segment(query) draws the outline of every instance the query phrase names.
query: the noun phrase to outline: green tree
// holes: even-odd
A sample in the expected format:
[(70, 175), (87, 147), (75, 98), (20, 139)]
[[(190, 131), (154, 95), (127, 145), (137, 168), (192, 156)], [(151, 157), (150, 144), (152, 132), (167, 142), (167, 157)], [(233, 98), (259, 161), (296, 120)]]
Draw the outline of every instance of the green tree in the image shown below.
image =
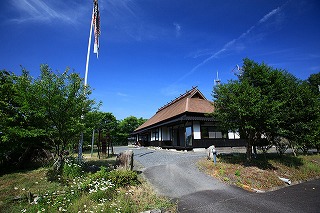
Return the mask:
[(318, 73), (310, 75), (306, 82), (310, 87), (313, 94), (313, 99), (315, 103), (314, 105), (309, 105), (309, 107), (314, 107), (314, 110), (315, 114), (312, 118), (313, 122), (312, 129), (314, 130), (312, 135), (313, 147), (317, 148), (317, 152), (320, 153), (320, 107), (320, 72), (318, 72)]
[(2, 164), (9, 162), (15, 155), (16, 150), (20, 149), (19, 138), (18, 136), (20, 135), (15, 127), (23, 123), (23, 119), (21, 114), (19, 111), (19, 104), (15, 98), (17, 94), (16, 86), (15, 85), (17, 78), (14, 74), (5, 70), (1, 70), (0, 73), (0, 134), (0, 159)]
[(35, 92), (34, 90), (35, 101), (31, 102), (29, 108), (38, 107), (46, 123), (46, 130), (48, 134), (51, 146), (55, 148), (56, 154), (60, 155), (61, 151), (62, 151), (69, 147), (75, 147), (79, 138), (80, 132), (85, 130), (85, 123), (83, 117), (93, 109), (94, 101), (89, 99), (88, 96), (92, 91), (88, 88), (84, 88), (82, 80), (77, 73), (69, 73), (69, 69), (66, 69), (62, 74), (54, 73), (48, 65), (41, 65), (40, 70), (41, 70), (41, 74), (39, 78), (35, 80), (34, 84)]
[[(115, 141), (118, 128), (118, 122), (113, 114), (109, 112), (94, 111), (87, 114), (85, 119), (87, 128), (85, 132), (86, 137), (86, 141), (91, 141), (89, 136), (91, 136), (93, 128), (99, 135), (99, 132), (105, 137), (106, 134), (110, 135), (110, 140), (111, 138), (112, 142)], [(98, 141), (98, 146), (100, 146), (99, 141), (99, 137), (95, 136), (96, 141)]]
[(263, 131), (262, 126), (260, 126), (262, 119), (264, 116), (265, 102), (261, 101), (262, 97), (259, 89), (251, 86), (249, 83), (244, 81), (241, 83), (237, 81), (231, 81), (227, 84), (221, 85), (216, 88), (214, 96), (216, 98), (215, 103), (215, 111), (214, 115), (219, 121), (221, 126), (226, 130), (239, 131), (242, 138), (247, 139), (247, 159), (250, 160), (252, 153), (252, 147), (257, 141), (259, 136)]
[(34, 101), (32, 82), (32, 79), (27, 71), (23, 70), (23, 74), (21, 76), (17, 76), (12, 73), (3, 70), (0, 73), (1, 82), (0, 91), (1, 99), (0, 103), (1, 107), (0, 112), (0, 126), (1, 130), (0, 141), (1, 159), (3, 163), (23, 165), (23, 163), (30, 161), (35, 155), (43, 154), (43, 150), (47, 148), (45, 143), (46, 139), (46, 133), (43, 127), (44, 123), (37, 108), (29, 108), (27, 104)]
[[(215, 88), (213, 94), (215, 101), (215, 111), (214, 116), (216, 116), (226, 130), (238, 130), (242, 138), (247, 139), (247, 159), (251, 161), (252, 151), (252, 147), (256, 146), (262, 139), (262, 135), (266, 136), (269, 143), (273, 142), (276, 137), (280, 137), (291, 138), (291, 142), (300, 140), (294, 137), (295, 128), (290, 129), (289, 126), (295, 126), (306, 121), (296, 114), (296, 109), (292, 105), (300, 109), (300, 114), (302, 105), (298, 105), (298, 97), (300, 98), (304, 95), (299, 88), (299, 81), (293, 76), (285, 71), (274, 69), (263, 63), (259, 64), (249, 59), (244, 59), (242, 70), (236, 81), (231, 81), (227, 84), (221, 85)], [(297, 100), (297, 103), (292, 103), (293, 100)]]
[(315, 74), (312, 74), (308, 77), (307, 82), (310, 86), (314, 94), (318, 96), (319, 98), (320, 94), (320, 72), (319, 72)]
[(145, 119), (141, 118), (137, 118), (134, 116), (130, 116), (124, 119), (119, 122), (119, 130), (117, 134), (117, 144), (122, 145), (127, 145), (128, 139), (128, 138), (132, 132), (146, 121)]
[(61, 74), (52, 72), (48, 65), (41, 65), (40, 69), (41, 73), (40, 77), (34, 80), (24, 68), (22, 71), (22, 76), (17, 76), (12, 73), (5, 71), (0, 71), (0, 82), (1, 80), (0, 93), (1, 97), (0, 122), (1, 133), (0, 138), (1, 158), (2, 162), (7, 161), (24, 162), (32, 152), (45, 149), (54, 150), (57, 155), (60, 155), (62, 150), (73, 146), (79, 138), (79, 134), (85, 128), (84, 121), (81, 117), (93, 109), (94, 101), (89, 99), (90, 89), (88, 88), (84, 89), (82, 80), (77, 73), (69, 73), (68, 69)]

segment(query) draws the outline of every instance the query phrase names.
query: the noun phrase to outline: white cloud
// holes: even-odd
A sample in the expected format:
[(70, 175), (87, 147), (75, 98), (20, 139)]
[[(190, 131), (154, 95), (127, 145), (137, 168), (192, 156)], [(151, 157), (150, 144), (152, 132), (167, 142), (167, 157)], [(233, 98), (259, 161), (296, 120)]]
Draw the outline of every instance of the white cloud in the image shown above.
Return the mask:
[[(108, 30), (109, 39), (117, 41), (127, 41), (132, 39), (136, 41), (155, 40), (167, 38), (172, 36), (172, 24), (170, 23), (166, 26), (160, 25), (152, 21), (153, 19), (148, 16), (148, 12), (143, 10), (145, 9), (143, 2), (144, 1), (125, 0), (105, 0), (101, 3), (104, 3), (105, 14), (107, 14), (106, 23), (108, 26), (109, 32)], [(181, 25), (175, 22), (173, 24), (175, 36), (181, 36)]]
[[(128, 39), (128, 37), (137, 41), (140, 41), (146, 38), (152, 37), (149, 32), (146, 28), (148, 27), (143, 20), (141, 16), (142, 12), (140, 7), (135, 1), (129, 0), (106, 0), (105, 7), (106, 13), (109, 16), (107, 20), (108, 27), (110, 30), (109, 35), (109, 39), (113, 38), (112, 37), (112, 31), (116, 32), (113, 39), (118, 40)], [(120, 33), (121, 37), (118, 37)]]
[(129, 96), (127, 94), (119, 92), (117, 92), (117, 96), (125, 97)]
[(181, 34), (181, 25), (177, 23), (173, 23), (173, 24), (175, 28), (176, 37), (179, 37)]
[(46, 1), (36, 0), (10, 0), (11, 5), (15, 11), (20, 15), (11, 19), (11, 21), (18, 23), (33, 22), (48, 22), (57, 21), (62, 22), (68, 24), (74, 24), (78, 23), (78, 19), (87, 11), (91, 11), (86, 7), (89, 5), (83, 5), (73, 2), (72, 3), (68, 2), (63, 2), (63, 3), (51, 0)]
[(137, 7), (134, 2), (135, 1), (129, 0), (109, 0), (105, 3), (107, 4), (106, 10), (114, 16), (118, 18), (122, 18), (130, 16), (136, 17), (137, 18), (136, 12), (138, 8)]

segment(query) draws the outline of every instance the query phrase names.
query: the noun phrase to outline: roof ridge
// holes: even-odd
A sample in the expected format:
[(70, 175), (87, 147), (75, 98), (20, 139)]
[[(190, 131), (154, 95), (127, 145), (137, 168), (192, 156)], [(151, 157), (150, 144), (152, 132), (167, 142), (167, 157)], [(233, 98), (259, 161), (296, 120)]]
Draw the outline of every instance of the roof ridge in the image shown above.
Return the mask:
[(171, 105), (186, 97), (191, 94), (192, 94), (193, 91), (197, 90), (197, 86), (192, 86), (192, 89), (188, 90), (183, 94), (180, 94), (180, 96), (176, 98), (173, 100), (172, 100), (163, 106), (159, 108), (157, 112), (156, 113), (160, 112), (161, 111)]

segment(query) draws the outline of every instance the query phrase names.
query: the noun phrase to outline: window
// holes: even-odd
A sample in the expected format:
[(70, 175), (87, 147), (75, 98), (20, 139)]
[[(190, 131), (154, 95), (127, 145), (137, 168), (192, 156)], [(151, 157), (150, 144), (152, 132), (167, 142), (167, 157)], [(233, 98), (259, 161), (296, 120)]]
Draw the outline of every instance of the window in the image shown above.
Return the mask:
[(190, 126), (188, 127), (186, 127), (186, 146), (192, 146), (192, 127)]
[(158, 141), (159, 139), (159, 129), (154, 129), (153, 131), (152, 129), (152, 133), (151, 140), (154, 141)]
[(218, 127), (210, 126), (201, 126), (201, 138), (223, 138), (222, 134), (223, 133), (216, 128)]
[(229, 131), (228, 134), (228, 138), (231, 139), (240, 139), (240, 135), (239, 132), (237, 132)]

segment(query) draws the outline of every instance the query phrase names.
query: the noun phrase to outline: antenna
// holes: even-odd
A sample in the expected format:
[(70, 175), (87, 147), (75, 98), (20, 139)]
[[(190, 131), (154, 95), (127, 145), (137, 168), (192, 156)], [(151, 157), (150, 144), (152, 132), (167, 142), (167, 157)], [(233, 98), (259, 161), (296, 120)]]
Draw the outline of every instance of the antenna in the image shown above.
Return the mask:
[(218, 70), (217, 73), (217, 77), (214, 81), (215, 85), (220, 85), (221, 83), (221, 81), (218, 76)]
[(231, 71), (232, 72), (236, 75), (241, 75), (241, 73), (243, 70), (242, 66), (241, 68), (237, 63)]

